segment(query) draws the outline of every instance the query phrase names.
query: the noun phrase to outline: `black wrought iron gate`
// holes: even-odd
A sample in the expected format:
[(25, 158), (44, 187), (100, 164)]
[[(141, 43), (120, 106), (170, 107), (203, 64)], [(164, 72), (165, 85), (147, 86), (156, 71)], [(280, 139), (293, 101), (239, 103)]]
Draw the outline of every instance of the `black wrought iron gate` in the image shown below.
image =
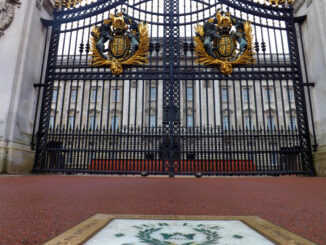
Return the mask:
[[(36, 147), (35, 172), (93, 173), (116, 174), (248, 175), (313, 174), (311, 147), (303, 82), (292, 7), (267, 6), (247, 0), (99, 0), (92, 4), (81, 3), (73, 9), (61, 8), (54, 12), (54, 21), (44, 21), (52, 31), (45, 80), (43, 86), (42, 101)], [(124, 66), (121, 74), (115, 76), (107, 66), (93, 66), (92, 61), (91, 33), (94, 26), (101, 26), (110, 16), (121, 12), (136, 23), (147, 22), (150, 39), (148, 65)], [(196, 26), (207, 22), (212, 18), (217, 20), (222, 16), (231, 16), (234, 20), (249, 21), (252, 27), (253, 40), (252, 44), (255, 62), (250, 64), (234, 65), (232, 73), (224, 74), (217, 65), (207, 66), (197, 63), (194, 41)], [(223, 40), (228, 42), (231, 31)]]

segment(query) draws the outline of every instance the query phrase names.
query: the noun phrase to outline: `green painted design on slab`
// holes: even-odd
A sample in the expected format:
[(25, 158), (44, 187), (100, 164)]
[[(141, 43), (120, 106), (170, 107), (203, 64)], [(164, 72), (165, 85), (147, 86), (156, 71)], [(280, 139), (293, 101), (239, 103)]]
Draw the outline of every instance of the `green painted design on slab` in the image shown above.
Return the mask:
[(237, 235), (233, 235), (233, 238), (240, 239), (242, 239), (244, 237), (240, 235), (235, 234)]
[[(205, 225), (201, 224), (197, 225), (193, 225), (189, 223), (184, 223), (183, 225), (191, 228), (195, 232), (193, 233), (185, 234), (180, 232), (168, 233), (160, 233), (162, 240), (157, 238), (153, 237), (154, 234), (162, 230), (166, 226), (170, 225), (166, 223), (160, 223), (155, 225), (154, 224), (148, 225), (144, 224), (139, 226), (134, 226), (138, 231), (136, 236), (139, 240), (142, 243), (150, 245), (211, 245), (218, 244), (219, 239), (221, 239), (218, 233), (220, 227), (215, 225), (213, 226)], [(195, 242), (196, 233), (199, 234), (204, 235), (206, 241), (199, 242)], [(173, 240), (179, 241), (183, 243), (176, 244)]]
[(164, 240), (172, 239), (178, 237), (183, 237), (188, 240), (194, 240), (194, 236), (197, 234), (183, 234), (179, 232), (178, 232), (171, 234), (161, 233), (161, 236), (162, 234)]

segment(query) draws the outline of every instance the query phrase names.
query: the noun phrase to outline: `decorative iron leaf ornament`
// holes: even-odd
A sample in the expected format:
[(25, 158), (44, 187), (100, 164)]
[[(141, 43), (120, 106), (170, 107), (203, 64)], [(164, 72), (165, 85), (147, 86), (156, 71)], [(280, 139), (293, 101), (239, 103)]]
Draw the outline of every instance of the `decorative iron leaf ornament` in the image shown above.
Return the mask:
[(267, 2), (272, 5), (278, 6), (280, 5), (284, 5), (286, 4), (291, 5), (295, 3), (295, 0), (264, 0)]
[[(119, 13), (115, 15), (110, 14), (110, 19), (104, 21), (101, 27), (94, 26), (92, 31), (91, 46), (92, 65), (99, 66), (110, 67), (112, 73), (119, 76), (123, 71), (123, 65), (142, 65), (148, 63), (149, 45), (149, 36), (147, 24), (141, 23), (139, 24), (123, 13)], [(105, 46), (108, 41), (108, 48)]]
[(253, 56), (252, 28), (250, 22), (245, 22), (237, 20), (230, 15), (230, 13), (225, 13), (217, 12), (215, 18), (211, 18), (203, 25), (198, 25), (196, 28), (196, 37), (194, 38), (195, 44), (195, 51), (198, 57), (197, 62), (203, 65), (215, 65), (219, 66), (222, 73), (228, 75), (232, 73), (233, 69), (233, 65), (248, 64), (254, 64), (255, 60)]

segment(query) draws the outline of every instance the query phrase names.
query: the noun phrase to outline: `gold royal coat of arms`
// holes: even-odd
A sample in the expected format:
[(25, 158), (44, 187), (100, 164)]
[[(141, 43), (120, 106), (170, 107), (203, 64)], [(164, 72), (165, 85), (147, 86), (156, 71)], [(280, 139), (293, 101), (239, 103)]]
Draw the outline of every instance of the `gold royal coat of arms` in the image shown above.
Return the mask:
[(253, 58), (252, 43), (252, 31), (251, 24), (247, 21), (241, 21), (231, 17), (230, 13), (223, 13), (218, 11), (215, 17), (210, 19), (203, 25), (198, 25), (196, 28), (196, 37), (194, 38), (195, 44), (195, 51), (198, 57), (197, 62), (203, 65), (215, 65), (219, 66), (222, 73), (228, 75), (232, 73), (233, 69), (233, 65), (242, 64), (255, 64), (255, 59)]
[(108, 66), (113, 74), (118, 75), (123, 72), (123, 65), (140, 65), (148, 63), (149, 43), (149, 37), (147, 25), (143, 23), (138, 24), (138, 23), (124, 13), (119, 13), (115, 15), (111, 14), (109, 19), (104, 21), (100, 27), (96, 26), (92, 29), (91, 49), (92, 65), (99, 66)]

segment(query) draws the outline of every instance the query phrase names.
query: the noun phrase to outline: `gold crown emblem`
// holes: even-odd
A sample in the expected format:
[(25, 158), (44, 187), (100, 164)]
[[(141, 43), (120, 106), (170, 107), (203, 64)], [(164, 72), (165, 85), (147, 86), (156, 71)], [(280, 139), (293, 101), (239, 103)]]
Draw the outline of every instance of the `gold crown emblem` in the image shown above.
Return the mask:
[(128, 28), (127, 24), (125, 23), (124, 18), (122, 13), (119, 13), (116, 15), (111, 14), (110, 17), (112, 24), (113, 28), (121, 30), (127, 30)]
[(216, 16), (218, 23), (217, 23), (220, 27), (225, 28), (231, 28), (232, 26), (232, 21), (231, 16), (229, 12), (227, 13), (223, 16), (221, 12), (217, 12), (216, 15)]

